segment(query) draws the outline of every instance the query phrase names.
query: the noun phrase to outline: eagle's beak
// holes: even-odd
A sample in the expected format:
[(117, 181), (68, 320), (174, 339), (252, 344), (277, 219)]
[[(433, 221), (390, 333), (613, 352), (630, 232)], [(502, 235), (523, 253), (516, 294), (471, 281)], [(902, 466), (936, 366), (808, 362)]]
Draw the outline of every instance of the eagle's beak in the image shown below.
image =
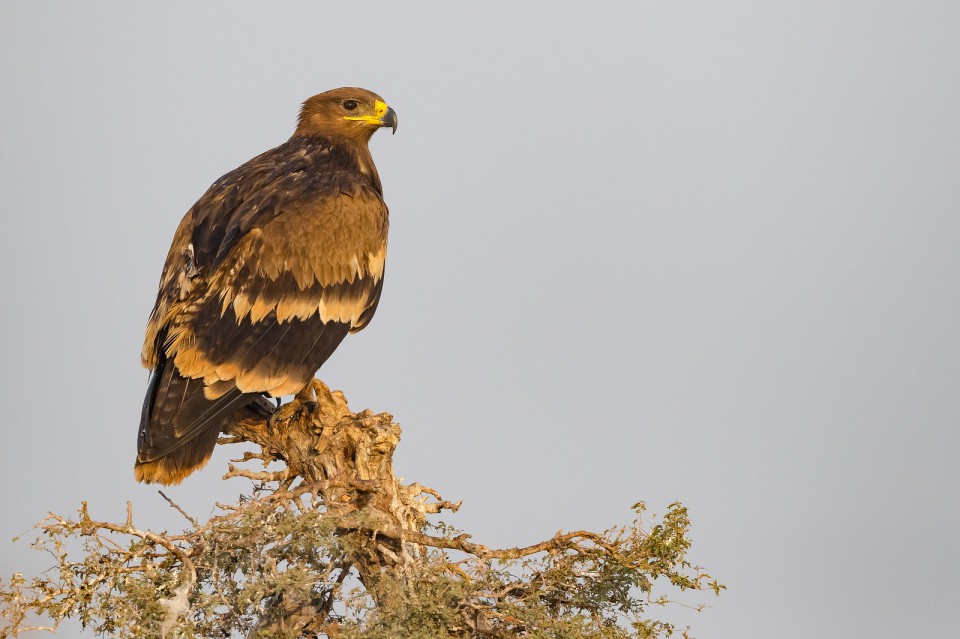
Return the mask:
[(375, 112), (378, 117), (377, 122), (380, 127), (390, 127), (395, 135), (397, 127), (397, 117), (396, 113), (392, 108), (388, 107), (386, 103), (381, 100), (377, 100), (375, 103)]
[(393, 109), (388, 107), (387, 110), (379, 120), (382, 127), (390, 127), (392, 130), (392, 134), (395, 134), (398, 126), (397, 114)]
[(374, 106), (375, 114), (371, 115), (353, 116), (344, 116), (344, 120), (359, 121), (379, 127), (390, 127), (395, 135), (397, 127), (397, 116), (395, 111), (391, 108), (387, 106), (385, 102), (377, 100)]

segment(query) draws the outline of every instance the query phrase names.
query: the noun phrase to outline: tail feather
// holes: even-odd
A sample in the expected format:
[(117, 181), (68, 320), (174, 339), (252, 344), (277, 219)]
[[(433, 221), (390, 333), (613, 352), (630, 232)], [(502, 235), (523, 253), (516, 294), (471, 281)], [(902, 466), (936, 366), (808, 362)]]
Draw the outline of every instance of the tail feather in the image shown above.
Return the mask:
[(162, 360), (151, 377), (143, 406), (138, 437), (138, 453), (134, 471), (136, 481), (155, 482), (167, 485), (180, 483), (184, 478), (207, 463), (215, 447), (224, 419), (260, 396), (256, 393), (243, 393), (235, 389), (213, 400), (205, 398), (202, 380), (184, 378), (177, 370), (172, 361)]

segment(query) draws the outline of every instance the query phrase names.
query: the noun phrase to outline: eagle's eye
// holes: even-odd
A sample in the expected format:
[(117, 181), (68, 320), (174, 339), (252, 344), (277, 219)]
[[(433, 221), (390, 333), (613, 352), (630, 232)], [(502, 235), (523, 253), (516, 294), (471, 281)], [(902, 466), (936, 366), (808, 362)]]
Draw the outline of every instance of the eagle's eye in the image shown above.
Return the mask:
[(349, 111), (352, 111), (358, 108), (358, 102), (354, 100), (347, 100), (342, 103), (343, 108)]

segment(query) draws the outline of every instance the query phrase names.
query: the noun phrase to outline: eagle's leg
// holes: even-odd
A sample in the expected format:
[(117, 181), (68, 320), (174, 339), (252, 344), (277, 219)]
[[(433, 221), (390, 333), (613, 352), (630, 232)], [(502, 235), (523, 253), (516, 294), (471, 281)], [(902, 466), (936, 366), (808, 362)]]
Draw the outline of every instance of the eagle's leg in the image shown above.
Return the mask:
[(263, 395), (257, 395), (247, 406), (258, 415), (265, 418), (270, 418), (276, 411), (276, 409), (270, 401), (269, 398)]

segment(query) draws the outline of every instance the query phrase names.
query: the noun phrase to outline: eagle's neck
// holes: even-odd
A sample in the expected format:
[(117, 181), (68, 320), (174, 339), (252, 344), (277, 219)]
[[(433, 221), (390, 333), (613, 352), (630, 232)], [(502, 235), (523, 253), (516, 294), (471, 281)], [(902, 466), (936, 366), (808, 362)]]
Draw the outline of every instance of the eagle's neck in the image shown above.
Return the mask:
[(378, 172), (374, 164), (372, 156), (366, 143), (354, 145), (355, 151), (355, 156), (360, 172), (369, 179), (372, 185), (378, 193), (382, 195), (382, 187)]
[(382, 187), (379, 176), (367, 143), (367, 139), (356, 139), (327, 136), (301, 136), (295, 134), (287, 143), (298, 147), (321, 163), (330, 162), (335, 166), (358, 172), (368, 180), (372, 187), (382, 196)]

